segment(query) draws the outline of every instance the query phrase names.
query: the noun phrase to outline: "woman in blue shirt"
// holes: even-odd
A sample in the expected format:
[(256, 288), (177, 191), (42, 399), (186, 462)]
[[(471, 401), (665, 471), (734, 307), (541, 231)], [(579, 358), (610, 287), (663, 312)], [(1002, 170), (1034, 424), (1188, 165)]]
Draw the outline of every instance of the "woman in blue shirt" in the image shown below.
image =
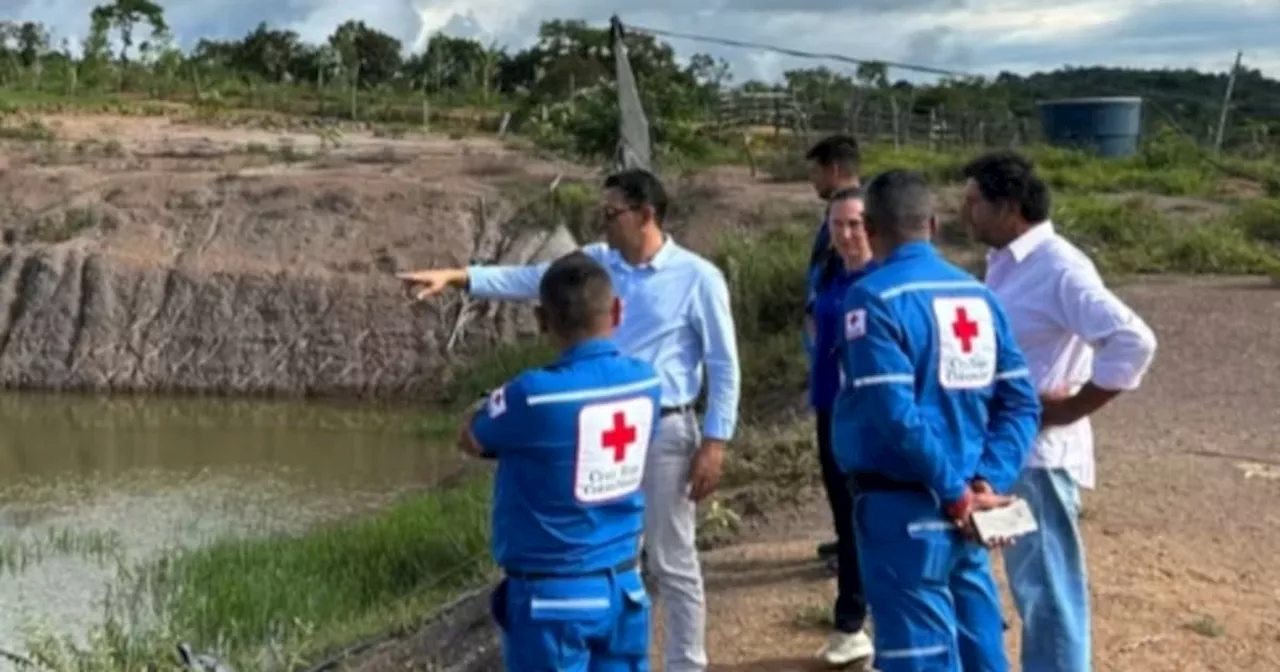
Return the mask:
[(847, 289), (873, 268), (872, 253), (863, 225), (863, 204), (860, 190), (855, 188), (838, 191), (829, 200), (827, 221), (833, 254), (810, 271), (806, 327), (809, 339), (810, 370), (809, 399), (816, 415), (817, 435), (823, 479), (836, 531), (837, 598), (834, 607), (834, 631), (819, 655), (829, 664), (840, 666), (871, 656), (874, 652), (872, 642), (864, 629), (867, 610), (859, 573), (852, 518), (852, 497), (845, 479), (834, 462), (831, 443), (831, 411), (842, 381), (839, 362), (844, 326), (843, 303)]

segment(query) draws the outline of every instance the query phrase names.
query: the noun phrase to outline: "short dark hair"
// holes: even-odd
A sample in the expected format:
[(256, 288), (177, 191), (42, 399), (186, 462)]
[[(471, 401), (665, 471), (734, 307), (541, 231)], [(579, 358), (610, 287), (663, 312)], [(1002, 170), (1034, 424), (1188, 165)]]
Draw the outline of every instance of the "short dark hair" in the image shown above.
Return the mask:
[(616, 189), (621, 192), (624, 198), (632, 207), (637, 208), (647, 205), (653, 208), (655, 218), (660, 225), (664, 222), (669, 202), (667, 192), (661, 181), (652, 173), (643, 169), (635, 168), (620, 171), (609, 175), (604, 182), (605, 189)]
[(864, 193), (862, 187), (846, 187), (836, 191), (827, 199), (829, 204), (833, 204), (840, 201), (854, 199), (860, 199), (864, 197)]
[(821, 140), (811, 147), (805, 156), (806, 160), (813, 161), (824, 167), (835, 165), (843, 173), (849, 176), (857, 175), (860, 167), (861, 157), (859, 145), (853, 136), (845, 134), (835, 134)]
[(598, 329), (598, 322), (609, 314), (614, 294), (610, 276), (603, 266), (579, 249), (561, 257), (550, 265), (540, 281), (539, 292), (542, 313), (548, 329), (562, 337), (571, 338), (586, 336)]
[(927, 179), (920, 173), (903, 169), (890, 169), (875, 177), (865, 188), (864, 222), (868, 233), (887, 237), (897, 241), (904, 241), (918, 239), (928, 234), (930, 221), (935, 213), (935, 199)]
[(963, 170), (963, 177), (973, 180), (984, 199), (993, 203), (1012, 203), (1017, 206), (1020, 215), (1030, 223), (1036, 223), (1048, 219), (1051, 201), (1047, 185), (1036, 173), (1033, 162), (1025, 156), (1010, 150), (1002, 150), (985, 154), (968, 163)]

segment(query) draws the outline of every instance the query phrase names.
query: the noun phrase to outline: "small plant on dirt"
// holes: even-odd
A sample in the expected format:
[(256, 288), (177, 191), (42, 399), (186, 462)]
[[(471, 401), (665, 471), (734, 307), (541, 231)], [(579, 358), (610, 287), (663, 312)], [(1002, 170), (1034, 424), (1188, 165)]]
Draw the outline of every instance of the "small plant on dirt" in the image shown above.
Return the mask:
[(802, 606), (796, 614), (794, 620), (794, 625), (798, 628), (806, 630), (814, 630), (829, 631), (835, 626), (830, 605), (813, 602)]
[(339, 127), (335, 125), (325, 125), (315, 129), (315, 134), (319, 139), (321, 149), (338, 148), (343, 145), (344, 135)]
[(707, 507), (699, 527), (699, 534), (732, 534), (738, 530), (742, 522), (741, 516), (717, 498), (712, 500)]
[(50, 142), (56, 139), (56, 133), (42, 122), (37, 119), (30, 119), (18, 126), (0, 125), (0, 138), (28, 142)]
[(289, 139), (281, 139), (274, 154), (279, 161), (286, 163), (295, 163), (303, 161), (308, 158), (306, 154), (298, 149)]
[(111, 216), (89, 206), (69, 208), (59, 213), (49, 215), (40, 220), (30, 231), (30, 237), (35, 240), (47, 243), (59, 243), (68, 241), (88, 231), (97, 230), (111, 231), (115, 228), (116, 222)]
[(1220, 637), (1225, 634), (1225, 628), (1212, 616), (1208, 615), (1204, 615), (1199, 617), (1187, 625), (1188, 629), (1195, 633), (1208, 638), (1215, 638)]

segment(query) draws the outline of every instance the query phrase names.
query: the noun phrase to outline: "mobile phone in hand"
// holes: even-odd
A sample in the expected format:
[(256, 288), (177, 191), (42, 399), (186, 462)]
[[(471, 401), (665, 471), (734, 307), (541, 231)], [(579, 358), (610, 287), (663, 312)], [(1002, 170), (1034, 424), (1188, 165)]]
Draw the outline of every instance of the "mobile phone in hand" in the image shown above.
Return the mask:
[(1038, 527), (1028, 503), (1022, 499), (1015, 499), (1009, 504), (999, 508), (975, 512), (971, 515), (975, 529), (984, 544), (999, 539), (1014, 539), (1037, 531)]

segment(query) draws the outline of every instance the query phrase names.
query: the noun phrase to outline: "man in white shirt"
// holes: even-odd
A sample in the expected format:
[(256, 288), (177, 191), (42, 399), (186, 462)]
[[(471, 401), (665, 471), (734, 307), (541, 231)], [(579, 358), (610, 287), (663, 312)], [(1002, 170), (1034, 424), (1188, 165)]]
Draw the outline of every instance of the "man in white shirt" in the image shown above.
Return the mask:
[(1004, 550), (1006, 571), (1016, 606), (1022, 620), (1022, 669), (1037, 672), (1089, 672), (1091, 668), (1090, 619), (1085, 555), (1079, 527), (1080, 488), (1092, 489), (1095, 484), (1093, 439), (1089, 416), (1120, 394), (1138, 388), (1153, 358), (1157, 340), (1148, 325), (1106, 287), (1094, 264), (1082, 251), (1056, 233), (1049, 217), (1049, 191), (1028, 160), (1012, 152), (998, 152), (978, 158), (965, 167), (966, 189), (961, 218), (980, 242), (989, 246), (985, 281), (1004, 306), (1043, 401), (1042, 427), (1035, 448), (1013, 493), (1029, 502), (1041, 530)]

